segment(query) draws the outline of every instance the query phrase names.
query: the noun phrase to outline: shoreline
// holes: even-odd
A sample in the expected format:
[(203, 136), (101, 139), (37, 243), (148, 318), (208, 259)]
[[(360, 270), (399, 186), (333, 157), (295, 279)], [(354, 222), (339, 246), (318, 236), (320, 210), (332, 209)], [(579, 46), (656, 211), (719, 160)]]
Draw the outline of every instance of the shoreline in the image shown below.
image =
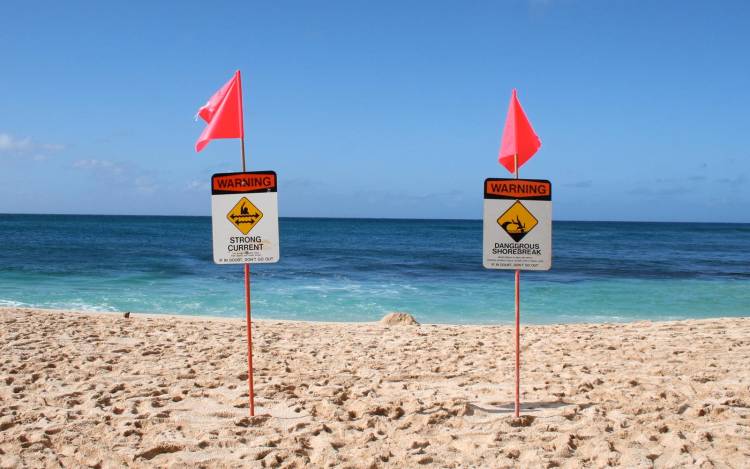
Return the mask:
[[(750, 320), (750, 316), (718, 316), (716, 317), (676, 319), (644, 319), (606, 322), (583, 322), (527, 323), (521, 322), (521, 328), (534, 327), (581, 326), (601, 325), (606, 326), (612, 325), (651, 324), (712, 321), (717, 320)], [(142, 312), (131, 311), (131, 317), (184, 319), (188, 320), (223, 321), (241, 321), (245, 324), (245, 316), (219, 316), (192, 314)], [(126, 311), (104, 311), (73, 309), (46, 308), (23, 306), (0, 306), (0, 314), (6, 311), (24, 310), (33, 311), (40, 311), (54, 313), (69, 313), (98, 316), (120, 316)], [(274, 323), (336, 325), (347, 325), (351, 326), (364, 325), (378, 325), (380, 321), (326, 321), (264, 318), (252, 318), (252, 322), (267, 323)], [(509, 321), (508, 323), (487, 323), (481, 324), (459, 323), (420, 323), (421, 326), (454, 327), (493, 327), (502, 328), (513, 327), (513, 323)]]

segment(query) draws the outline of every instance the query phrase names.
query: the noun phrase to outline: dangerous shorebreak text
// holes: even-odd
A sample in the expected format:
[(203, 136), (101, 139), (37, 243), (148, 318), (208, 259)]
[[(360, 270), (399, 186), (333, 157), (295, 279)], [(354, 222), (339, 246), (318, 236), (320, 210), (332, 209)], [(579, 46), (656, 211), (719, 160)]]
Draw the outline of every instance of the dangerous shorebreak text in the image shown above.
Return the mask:
[(522, 255), (541, 255), (540, 243), (498, 243), (496, 242), (491, 252), (495, 255), (499, 254)]

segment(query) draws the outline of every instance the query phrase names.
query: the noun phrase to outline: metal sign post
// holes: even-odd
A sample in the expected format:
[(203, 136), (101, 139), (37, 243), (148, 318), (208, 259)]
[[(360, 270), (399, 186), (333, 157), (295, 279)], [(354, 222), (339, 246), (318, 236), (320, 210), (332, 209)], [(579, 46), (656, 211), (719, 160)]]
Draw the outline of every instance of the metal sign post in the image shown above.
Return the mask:
[(257, 172), (221, 173), (212, 175), (212, 230), (214, 262), (218, 264), (243, 264), (248, 352), (248, 388), (250, 416), (255, 415), (253, 376), (250, 263), (271, 263), (279, 261), (279, 243), (277, 185), (276, 173), (272, 171), (259, 171)]
[(515, 361), (514, 406), (516, 418), (520, 415), (520, 270), (549, 270), (551, 266), (551, 183), (546, 180), (533, 180), (519, 179), (517, 163), (516, 159), (514, 179), (486, 179), (484, 191), (485, 203), (484, 209), (483, 266), (489, 269), (507, 269), (514, 270), (515, 341)]

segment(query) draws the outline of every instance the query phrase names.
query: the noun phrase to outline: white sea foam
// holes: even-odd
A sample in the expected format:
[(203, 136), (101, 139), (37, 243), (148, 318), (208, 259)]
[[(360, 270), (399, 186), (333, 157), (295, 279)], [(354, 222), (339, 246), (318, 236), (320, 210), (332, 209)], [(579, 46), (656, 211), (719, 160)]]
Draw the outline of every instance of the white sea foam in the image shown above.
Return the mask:
[(46, 303), (41, 305), (33, 305), (36, 306), (54, 309), (66, 309), (80, 311), (105, 312), (115, 312), (119, 309), (111, 305), (103, 304), (93, 304), (79, 300), (73, 300), (71, 301), (62, 301)]
[(21, 302), (12, 300), (0, 299), (0, 307), (27, 307), (30, 306), (26, 304)]

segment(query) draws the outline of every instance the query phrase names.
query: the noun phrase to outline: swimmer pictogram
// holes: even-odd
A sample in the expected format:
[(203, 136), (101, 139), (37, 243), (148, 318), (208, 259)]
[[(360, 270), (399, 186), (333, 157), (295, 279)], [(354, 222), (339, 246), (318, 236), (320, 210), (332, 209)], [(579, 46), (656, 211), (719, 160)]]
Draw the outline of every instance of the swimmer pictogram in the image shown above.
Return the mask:
[(247, 235), (257, 224), (263, 216), (262, 212), (246, 198), (242, 197), (227, 215), (227, 218), (242, 234)]

